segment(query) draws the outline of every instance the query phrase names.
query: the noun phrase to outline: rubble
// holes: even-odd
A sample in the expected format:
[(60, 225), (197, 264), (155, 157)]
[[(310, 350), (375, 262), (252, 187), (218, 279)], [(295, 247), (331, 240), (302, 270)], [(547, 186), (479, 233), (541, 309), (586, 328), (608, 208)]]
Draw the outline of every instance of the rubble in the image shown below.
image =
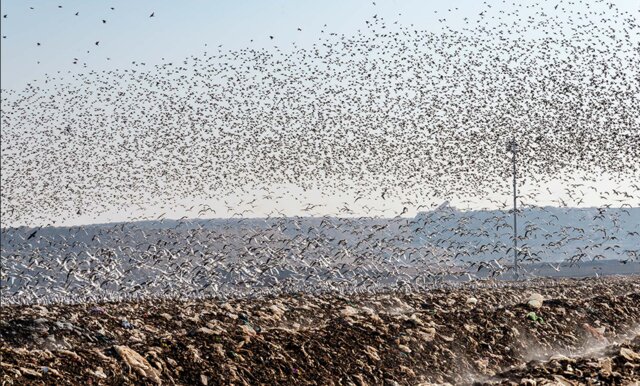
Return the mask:
[[(439, 288), (419, 293), (394, 292), (352, 295), (327, 294), (315, 297), (299, 293), (258, 299), (159, 301), (40, 306), (8, 306), (1, 309), (0, 379), (5, 385), (42, 384), (58, 385), (183, 384), (204, 385), (227, 384), (350, 384), (354, 385), (507, 384), (622, 384), (639, 379), (640, 338), (637, 329), (640, 318), (640, 282), (636, 276), (627, 278), (538, 280), (500, 285), (462, 285)], [(527, 291), (544, 296), (539, 308), (532, 309)], [(469, 303), (471, 298), (483, 300)]]
[(532, 308), (534, 309), (538, 309), (542, 307), (544, 301), (544, 297), (541, 294), (535, 293), (530, 296), (527, 304)]
[(153, 368), (146, 359), (139, 354), (137, 352), (126, 346), (114, 346), (113, 348), (125, 363), (129, 369), (137, 372), (143, 379), (147, 379), (157, 384), (161, 384), (162, 383), (158, 369)]
[(570, 385), (578, 385), (589, 384), (593, 385), (606, 384), (637, 384), (640, 379), (640, 355), (633, 350), (640, 351), (640, 335), (636, 334), (635, 338), (626, 340), (622, 343), (610, 345), (589, 355), (581, 355), (570, 358), (563, 355), (556, 355), (546, 361), (532, 361), (524, 365), (497, 375), (491, 379), (474, 383), (478, 385), (549, 385), (553, 384)]

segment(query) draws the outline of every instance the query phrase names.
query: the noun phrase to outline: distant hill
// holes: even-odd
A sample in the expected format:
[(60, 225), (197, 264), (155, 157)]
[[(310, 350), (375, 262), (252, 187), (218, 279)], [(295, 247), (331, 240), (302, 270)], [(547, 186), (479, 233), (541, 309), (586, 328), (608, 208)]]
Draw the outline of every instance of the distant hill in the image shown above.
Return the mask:
[[(539, 256), (542, 261), (561, 261), (582, 254), (582, 259), (623, 259), (640, 257), (640, 208), (570, 208), (543, 207), (521, 209), (517, 215), (518, 237), (519, 246)], [(477, 247), (489, 243), (501, 243), (508, 246), (513, 244), (513, 212), (494, 210), (459, 211), (451, 207), (446, 207), (436, 212), (421, 212), (415, 219), (429, 219), (437, 234), (449, 234), (457, 240), (469, 246), (476, 246), (474, 257), (481, 259), (487, 256)]]
[[(59, 248), (80, 252), (83, 248), (110, 247), (112, 242), (135, 249), (146, 248), (168, 234), (173, 239), (188, 242), (188, 235), (196, 230), (225, 237), (242, 247), (243, 235), (258, 235), (262, 232), (281, 234), (280, 243), (290, 240), (322, 240), (326, 247), (347, 248), (357, 251), (379, 251), (383, 255), (388, 254), (386, 246), (404, 247), (414, 249), (428, 248), (433, 254), (442, 253), (458, 260), (475, 261), (505, 257), (513, 253), (510, 249), (513, 242), (512, 212), (497, 210), (480, 210), (462, 211), (445, 204), (435, 210), (420, 213), (414, 218), (352, 218), (318, 217), (168, 220), (87, 225), (80, 227), (6, 228), (2, 230), (2, 255), (38, 248), (42, 251)], [(544, 207), (522, 209), (518, 214), (518, 241), (523, 259), (557, 262), (569, 259), (590, 260), (612, 259), (631, 260), (640, 258), (640, 208), (567, 208)], [(26, 239), (36, 231), (31, 240)], [(268, 245), (267, 241), (259, 245)]]

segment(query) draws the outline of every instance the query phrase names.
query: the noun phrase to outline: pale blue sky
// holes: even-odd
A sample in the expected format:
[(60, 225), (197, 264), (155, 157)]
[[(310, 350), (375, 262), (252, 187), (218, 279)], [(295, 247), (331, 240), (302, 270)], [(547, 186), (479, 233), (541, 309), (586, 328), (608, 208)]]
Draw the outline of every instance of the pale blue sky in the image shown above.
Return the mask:
[[(427, 1), (423, 0), (378, 0), (374, 1), (336, 0), (311, 1), (293, 0), (260, 1), (256, 0), (232, 1), (195, 0), (191, 1), (154, 0), (118, 1), (90, 1), (68, 0), (46, 1), (24, 0), (7, 0), (2, 2), (2, 26), (1, 71), (2, 89), (20, 89), (31, 80), (42, 78), (45, 73), (131, 67), (131, 61), (145, 62), (149, 65), (161, 63), (163, 57), (168, 61), (176, 61), (193, 54), (199, 55), (206, 50), (213, 54), (221, 43), (224, 49), (237, 49), (249, 47), (291, 46), (292, 42), (300, 46), (308, 46), (322, 37), (321, 31), (350, 35), (365, 27), (365, 21), (376, 15), (391, 23), (397, 21), (405, 25), (414, 24), (417, 29), (436, 31), (445, 24), (452, 28), (462, 27), (464, 17), (475, 20), (484, 6), (480, 0)], [(638, 14), (640, 0), (612, 0), (620, 9)], [(542, 0), (535, 2), (523, 0), (521, 10), (536, 2), (551, 10), (558, 0)], [(489, 1), (496, 16), (500, 9), (513, 8), (510, 1)], [(445, 23), (438, 22), (442, 18), (447, 18)], [(78, 58), (78, 64), (73, 64), (74, 58)], [(148, 18), (153, 11), (156, 17)]]
[[(268, 47), (273, 45), (286, 46), (294, 42), (301, 45), (308, 45), (317, 40), (324, 25), (329, 25), (325, 29), (332, 32), (351, 33), (364, 26), (365, 21), (376, 13), (392, 15), (398, 10), (418, 8), (430, 18), (433, 12), (415, 2), (401, 6), (394, 2), (376, 9), (371, 2), (341, 1), (292, 1), (288, 0), (270, 1), (150, 1), (10, 1), (2, 1), (2, 13), (9, 16), (3, 20), (2, 34), (8, 37), (2, 41), (2, 88), (21, 88), (26, 82), (39, 77), (45, 72), (82, 70), (81, 65), (86, 62), (89, 69), (124, 68), (134, 60), (151, 64), (161, 63), (163, 57), (168, 61), (175, 61), (193, 54), (200, 55), (203, 51), (214, 52), (221, 43), (225, 49), (236, 49), (249, 46)], [(74, 58), (79, 58), (78, 65), (72, 64)], [(148, 18), (153, 11), (156, 16)], [(101, 41), (97, 48), (95, 41)]]

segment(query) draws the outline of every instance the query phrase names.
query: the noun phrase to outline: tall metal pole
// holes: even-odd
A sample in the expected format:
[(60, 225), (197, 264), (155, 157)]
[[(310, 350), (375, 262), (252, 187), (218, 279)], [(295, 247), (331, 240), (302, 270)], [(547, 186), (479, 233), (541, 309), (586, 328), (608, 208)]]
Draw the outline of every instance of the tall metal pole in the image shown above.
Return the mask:
[(514, 233), (513, 238), (514, 260), (514, 265), (515, 279), (519, 280), (518, 264), (517, 235), (517, 196), (516, 173), (516, 153), (517, 149), (515, 139), (513, 139), (511, 143), (512, 158), (513, 170), (513, 231)]

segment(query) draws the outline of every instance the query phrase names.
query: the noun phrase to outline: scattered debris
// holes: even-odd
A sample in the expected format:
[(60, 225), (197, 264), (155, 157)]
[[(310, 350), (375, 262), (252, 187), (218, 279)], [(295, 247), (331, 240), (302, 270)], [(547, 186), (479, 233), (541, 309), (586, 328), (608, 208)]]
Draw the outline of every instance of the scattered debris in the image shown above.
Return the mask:
[(152, 367), (147, 360), (135, 351), (126, 346), (113, 346), (114, 349), (125, 363), (128, 365), (129, 369), (138, 373), (142, 378), (150, 380), (157, 384), (161, 384), (160, 375), (157, 370)]
[(532, 308), (535, 309), (539, 309), (543, 306), (544, 298), (541, 294), (535, 293), (530, 296), (530, 297), (527, 304)]
[(544, 324), (544, 319), (536, 314), (535, 312), (530, 312), (526, 315), (527, 319), (528, 319), (534, 322)]

